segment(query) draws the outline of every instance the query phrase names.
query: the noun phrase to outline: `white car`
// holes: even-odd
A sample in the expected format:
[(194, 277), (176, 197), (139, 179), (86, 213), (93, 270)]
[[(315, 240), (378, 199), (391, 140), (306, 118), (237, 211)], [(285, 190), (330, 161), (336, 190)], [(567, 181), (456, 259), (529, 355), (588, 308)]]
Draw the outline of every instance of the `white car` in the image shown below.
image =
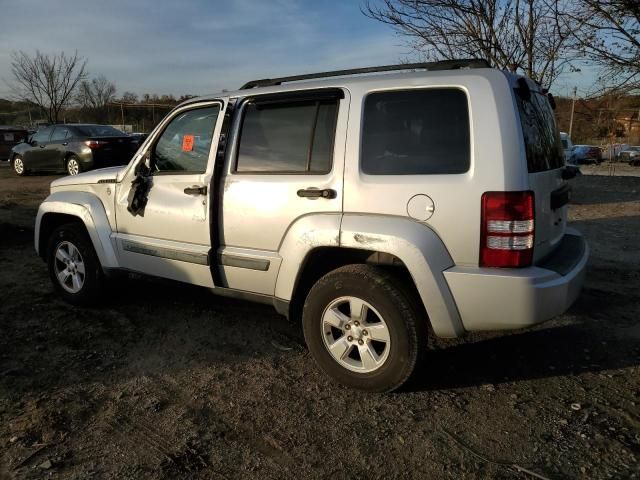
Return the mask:
[(426, 350), (429, 332), (441, 337), (459, 337), (468, 332), (528, 327), (563, 313), (580, 294), (589, 250), (581, 234), (566, 225), (571, 171), (567, 169), (550, 101), (537, 84), (524, 77), (493, 69), (481, 59), (371, 68), (252, 81), (237, 91), (188, 100), (170, 112), (145, 141), (127, 167), (97, 170), (53, 181), (50, 196), (39, 207), (35, 231), (35, 249), (47, 263), (53, 284), (61, 296), (72, 303), (89, 303), (103, 296), (102, 284), (114, 271), (133, 271), (207, 287), (220, 294), (271, 304), (281, 313), (301, 322), (311, 356), (326, 373), (342, 384), (368, 391), (388, 391), (398, 388), (410, 377)]

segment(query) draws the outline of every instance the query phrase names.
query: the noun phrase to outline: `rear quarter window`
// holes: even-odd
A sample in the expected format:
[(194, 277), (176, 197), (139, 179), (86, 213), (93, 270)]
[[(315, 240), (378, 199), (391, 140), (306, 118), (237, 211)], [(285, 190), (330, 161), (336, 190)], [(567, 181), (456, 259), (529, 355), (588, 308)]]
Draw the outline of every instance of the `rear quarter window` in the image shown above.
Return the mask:
[(461, 90), (453, 88), (435, 88), (431, 89), (381, 92), (370, 93), (365, 99), (364, 106), (361, 145), (361, 167), (364, 173), (374, 175), (405, 175), (460, 174), (468, 171), (470, 164), (470, 134), (468, 101), (465, 93)]
[(528, 169), (530, 173), (546, 171), (564, 167), (564, 160), (563, 145), (552, 108), (546, 96), (536, 92), (531, 92), (528, 99), (518, 93), (516, 88), (515, 95), (525, 147)]

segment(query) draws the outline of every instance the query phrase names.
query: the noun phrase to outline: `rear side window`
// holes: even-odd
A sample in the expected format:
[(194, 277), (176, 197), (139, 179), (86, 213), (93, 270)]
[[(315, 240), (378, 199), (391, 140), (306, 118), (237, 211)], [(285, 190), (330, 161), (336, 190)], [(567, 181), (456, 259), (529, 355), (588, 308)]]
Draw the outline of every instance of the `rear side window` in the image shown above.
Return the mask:
[(61, 141), (65, 139), (69, 136), (68, 129), (65, 127), (55, 127), (51, 136), (50, 141)]
[(527, 157), (528, 171), (532, 173), (562, 168), (564, 164), (564, 157), (563, 146), (552, 109), (546, 96), (540, 93), (531, 91), (529, 95), (520, 95), (517, 88), (515, 96), (517, 102)]
[(468, 103), (465, 93), (459, 89), (447, 88), (372, 93), (365, 97), (361, 152), (361, 166), (364, 173), (374, 175), (405, 175), (458, 174), (468, 171), (470, 164), (470, 133)]
[(337, 113), (338, 99), (303, 101), (284, 103), (250, 103), (245, 107), (236, 168), (236, 172), (267, 173), (326, 173), (331, 170)]

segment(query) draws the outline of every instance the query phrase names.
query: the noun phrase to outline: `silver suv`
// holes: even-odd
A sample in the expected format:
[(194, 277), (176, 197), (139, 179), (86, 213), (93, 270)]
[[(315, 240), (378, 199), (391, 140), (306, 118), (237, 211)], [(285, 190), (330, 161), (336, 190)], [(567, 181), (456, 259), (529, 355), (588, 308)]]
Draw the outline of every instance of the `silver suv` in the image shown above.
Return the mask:
[(71, 303), (84, 304), (100, 298), (102, 281), (118, 270), (133, 271), (207, 287), (220, 294), (267, 303), (294, 320), (301, 319), (308, 348), (321, 369), (345, 385), (368, 391), (391, 391), (406, 382), (425, 351), (429, 332), (441, 337), (458, 337), (470, 331), (524, 328), (563, 313), (579, 295), (589, 252), (581, 234), (566, 226), (570, 171), (565, 170), (562, 147), (549, 96), (532, 80), (490, 68), (483, 60), (466, 60), (362, 69), (253, 81), (239, 90), (190, 100), (173, 109), (141, 146), (128, 166), (98, 170), (53, 181), (50, 195), (40, 206), (36, 221), (35, 247), (47, 264), (55, 288)]

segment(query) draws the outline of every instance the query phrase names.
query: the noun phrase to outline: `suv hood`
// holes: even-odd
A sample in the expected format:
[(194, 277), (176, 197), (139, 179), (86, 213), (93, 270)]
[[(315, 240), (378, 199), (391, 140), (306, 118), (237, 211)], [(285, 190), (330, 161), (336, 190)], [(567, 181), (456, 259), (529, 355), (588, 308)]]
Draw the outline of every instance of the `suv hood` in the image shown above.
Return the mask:
[(53, 188), (74, 185), (80, 185), (95, 184), (102, 180), (111, 180), (115, 181), (119, 172), (126, 168), (126, 164), (125, 166), (121, 166), (98, 169), (75, 175), (71, 175), (55, 180), (51, 184), (52, 189)]

